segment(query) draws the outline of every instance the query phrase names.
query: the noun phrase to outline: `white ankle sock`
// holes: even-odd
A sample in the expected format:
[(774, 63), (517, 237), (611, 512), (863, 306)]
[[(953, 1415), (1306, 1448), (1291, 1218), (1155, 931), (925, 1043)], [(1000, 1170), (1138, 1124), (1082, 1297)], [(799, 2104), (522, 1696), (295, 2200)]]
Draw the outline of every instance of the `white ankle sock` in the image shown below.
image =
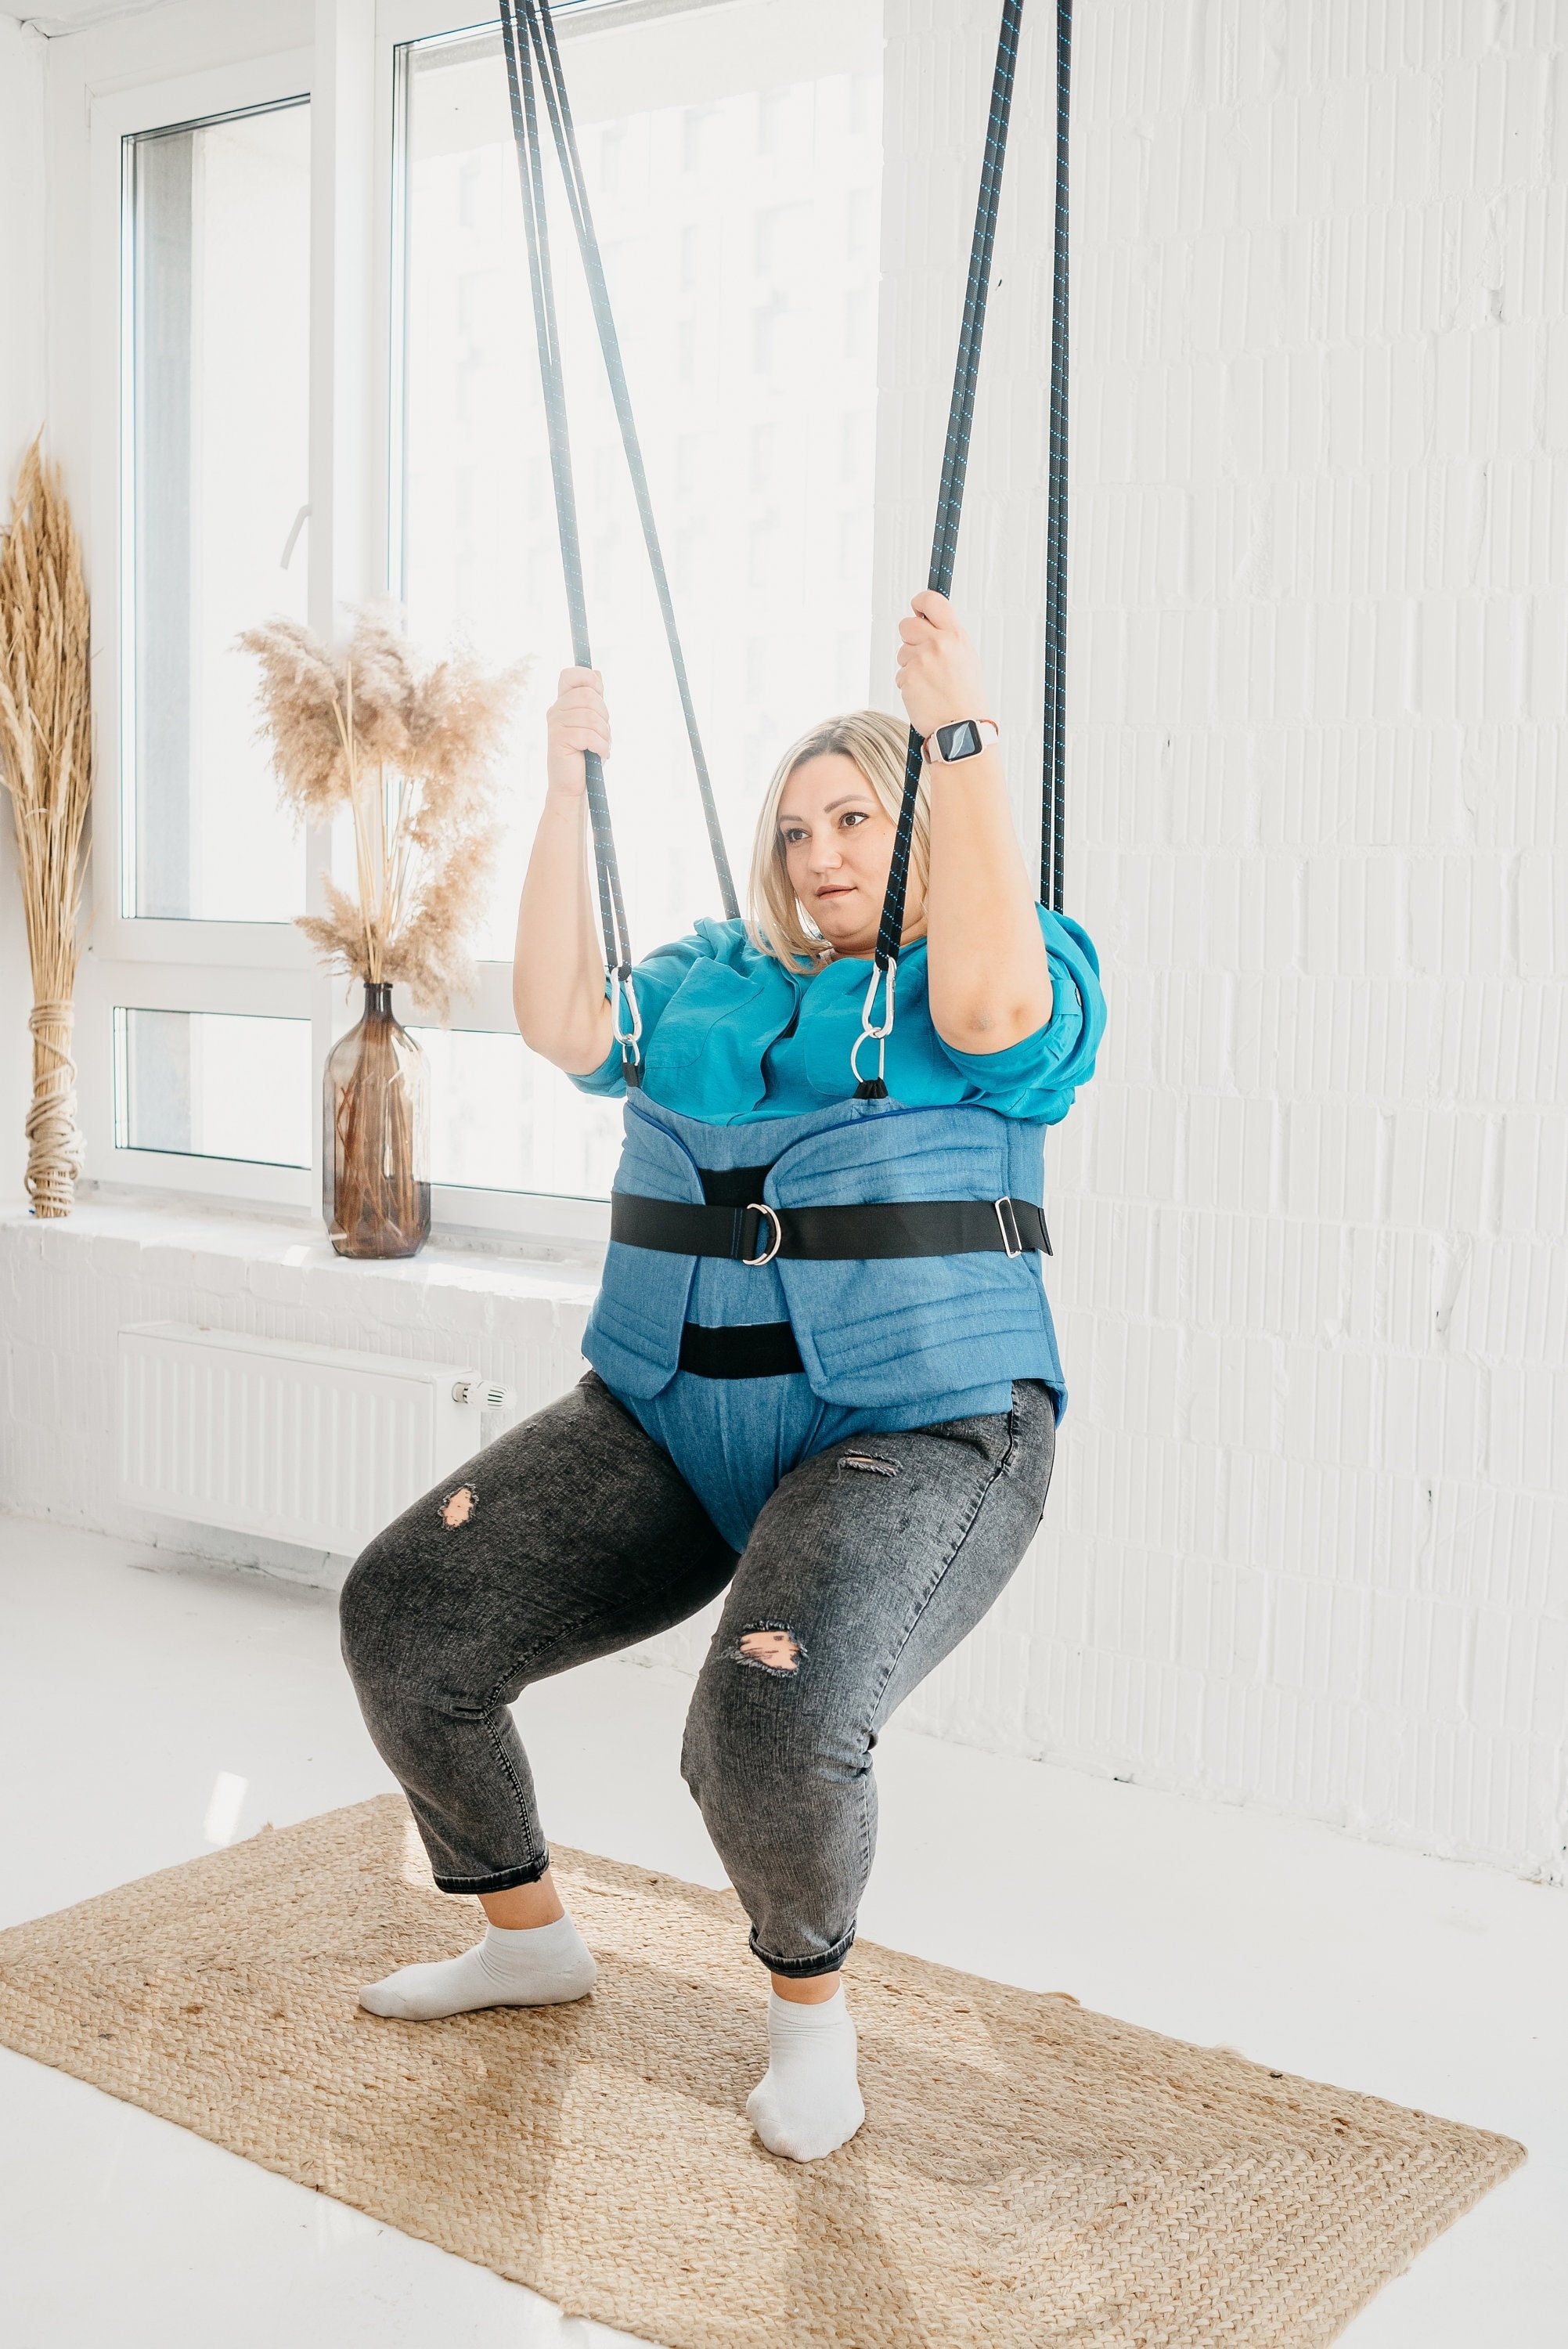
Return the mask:
[(865, 2117), (857, 2078), (857, 2038), (841, 1983), (830, 1999), (813, 2005), (783, 2000), (771, 1990), (768, 2005), (770, 2066), (748, 2101), (747, 2112), (758, 2137), (771, 2152), (800, 2161), (818, 2159), (835, 2150), (855, 2134)]
[(501, 1929), (490, 1924), (482, 1941), (450, 1961), (407, 1966), (359, 1992), (359, 2003), (376, 2014), (401, 2019), (428, 2020), (498, 2005), (534, 2005), (571, 2002), (584, 1996), (594, 1985), (596, 1963), (569, 1915), (533, 1929)]

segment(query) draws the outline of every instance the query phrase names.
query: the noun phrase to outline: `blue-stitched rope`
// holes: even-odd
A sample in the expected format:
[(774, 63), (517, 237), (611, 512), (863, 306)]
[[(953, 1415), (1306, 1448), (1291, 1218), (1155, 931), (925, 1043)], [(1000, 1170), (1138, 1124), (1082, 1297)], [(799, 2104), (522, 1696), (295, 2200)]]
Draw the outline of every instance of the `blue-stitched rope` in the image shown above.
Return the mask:
[[(1004, 1), (953, 390), (950, 404), (927, 586), (945, 595), (950, 590), (962, 504), (1013, 87), (1023, 0)], [(912, 726), (907, 750), (904, 787), (874, 956), (874, 969), (863, 1022), (863, 1034), (879, 1035), (870, 1018), (879, 972), (887, 983), (883, 1038), (892, 1021), (892, 983), (901, 945), (913, 823), (922, 771), (921, 738)], [(857, 1097), (875, 1099), (886, 1092), (881, 1077), (861, 1080)]]
[(1057, 0), (1057, 140), (1052, 306), (1045, 657), (1045, 695), (1041, 835), (1041, 901), (1056, 911), (1063, 908), (1065, 876), (1065, 711), (1067, 616), (1068, 313), (1068, 135), (1072, 0)]

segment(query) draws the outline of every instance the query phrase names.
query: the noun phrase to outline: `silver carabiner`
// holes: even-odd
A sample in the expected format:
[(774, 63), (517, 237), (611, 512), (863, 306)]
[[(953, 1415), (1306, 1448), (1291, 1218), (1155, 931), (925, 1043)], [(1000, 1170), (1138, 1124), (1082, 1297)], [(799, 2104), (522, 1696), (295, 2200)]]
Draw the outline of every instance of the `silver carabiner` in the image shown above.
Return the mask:
[[(612, 968), (609, 973), (614, 1040), (621, 1046), (624, 1059), (634, 1066), (640, 1062), (640, 1041), (642, 1023), (634, 988), (629, 977), (623, 982), (618, 970)], [(620, 1005), (623, 992), (631, 1012), (632, 1025), (629, 1031), (623, 1032), (620, 1023)]]
[[(885, 1040), (893, 1028), (897, 960), (892, 957), (884, 971), (873, 962), (871, 978), (862, 1007), (861, 1028), (851, 1051), (851, 1071), (857, 1083), (864, 1081), (858, 1067), (858, 1053), (867, 1040), (876, 1040), (878, 1047), (878, 1081), (884, 1081)], [(878, 983), (885, 976), (886, 984), (885, 1020), (880, 1027), (874, 1023), (872, 1016)]]

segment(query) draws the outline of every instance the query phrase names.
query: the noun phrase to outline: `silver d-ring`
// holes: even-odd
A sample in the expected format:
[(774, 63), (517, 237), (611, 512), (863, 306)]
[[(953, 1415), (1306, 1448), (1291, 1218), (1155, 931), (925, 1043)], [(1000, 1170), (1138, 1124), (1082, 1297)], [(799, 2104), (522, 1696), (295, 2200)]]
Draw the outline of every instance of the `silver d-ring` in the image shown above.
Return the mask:
[(781, 1221), (777, 1211), (766, 1203), (748, 1203), (746, 1212), (755, 1212), (770, 1219), (773, 1226), (773, 1237), (771, 1245), (764, 1254), (751, 1257), (743, 1257), (739, 1260), (747, 1265), (755, 1267), (768, 1264), (778, 1255), (782, 1240)]

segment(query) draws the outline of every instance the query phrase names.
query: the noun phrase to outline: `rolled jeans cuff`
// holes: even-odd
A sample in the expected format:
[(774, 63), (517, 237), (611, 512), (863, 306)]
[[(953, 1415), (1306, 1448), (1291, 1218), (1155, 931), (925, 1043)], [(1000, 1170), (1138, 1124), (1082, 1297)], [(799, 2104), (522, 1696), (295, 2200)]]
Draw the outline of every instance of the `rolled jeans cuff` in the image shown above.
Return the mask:
[(438, 1890), (450, 1895), (479, 1895), (498, 1893), (538, 1882), (552, 1864), (548, 1848), (542, 1857), (481, 1877), (454, 1878), (432, 1871), (433, 1879)]
[(769, 1971), (786, 1979), (807, 1979), (837, 1971), (854, 1943), (856, 1930), (853, 1924), (828, 1951), (812, 1957), (799, 1959), (783, 1959), (768, 1953), (759, 1944), (754, 1928), (749, 1937), (750, 1951)]

